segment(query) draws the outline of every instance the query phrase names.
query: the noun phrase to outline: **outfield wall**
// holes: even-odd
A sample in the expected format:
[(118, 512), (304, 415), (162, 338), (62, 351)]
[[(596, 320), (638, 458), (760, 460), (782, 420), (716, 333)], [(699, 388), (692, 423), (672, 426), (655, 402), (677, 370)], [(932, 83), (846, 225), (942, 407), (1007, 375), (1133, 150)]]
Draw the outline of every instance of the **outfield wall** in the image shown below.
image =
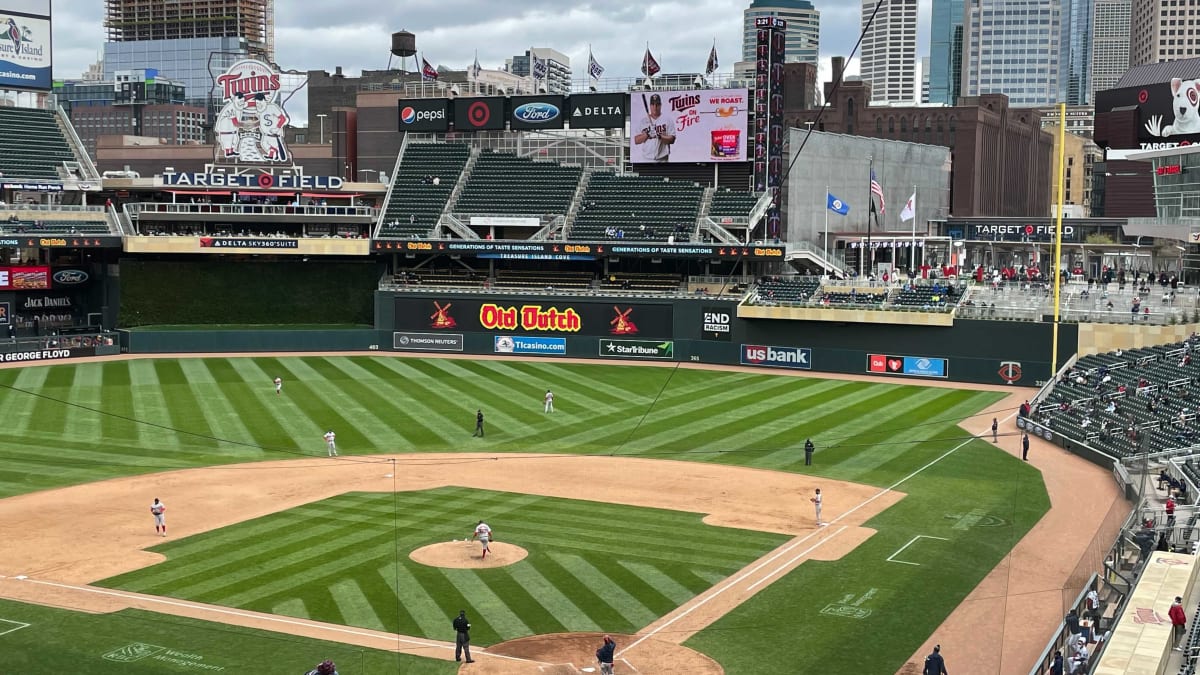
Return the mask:
[[(614, 298), (453, 293), (436, 292), (376, 292), (376, 328), (395, 331), (390, 342), (380, 348), (414, 352), (554, 356), (632, 360), (687, 361), (828, 372), (893, 376), (900, 380), (936, 380), (1037, 386), (1050, 378), (1051, 324), (956, 319), (953, 326), (879, 325), (828, 322), (737, 318), (737, 302), (702, 299)], [(1074, 354), (1078, 339), (1078, 326), (1060, 325), (1060, 362)]]

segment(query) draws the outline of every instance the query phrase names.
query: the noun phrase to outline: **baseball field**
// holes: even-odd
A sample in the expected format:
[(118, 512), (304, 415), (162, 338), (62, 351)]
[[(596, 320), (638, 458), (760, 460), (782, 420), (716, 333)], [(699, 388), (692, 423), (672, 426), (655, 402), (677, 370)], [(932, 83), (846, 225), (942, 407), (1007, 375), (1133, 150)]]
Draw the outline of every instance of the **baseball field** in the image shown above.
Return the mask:
[[(531, 361), (346, 356), (124, 359), (0, 370), (0, 527), (16, 545), (0, 553), (0, 643), (21, 673), (242, 672), (299, 674), (323, 658), (335, 658), (342, 673), (455, 673), (450, 619), (462, 608), (471, 616), (475, 660), (463, 673), (576, 672), (590, 665), (600, 632), (618, 635), (618, 672), (895, 672), (1050, 507), (1040, 472), (958, 426), (995, 415), (1004, 393), (742, 371)], [(478, 545), (463, 541), (480, 518), (496, 531), (498, 555), (480, 562)], [(148, 506), (156, 496), (167, 505), (168, 538), (156, 537)], [(822, 487), (826, 527), (817, 527), (809, 498)], [(335, 430), (340, 457), (328, 459), (322, 434)], [(484, 411), (486, 436), (472, 437), (476, 409)], [(555, 413), (542, 412), (545, 389), (555, 391)], [(806, 438), (818, 446), (812, 467), (804, 464)]]

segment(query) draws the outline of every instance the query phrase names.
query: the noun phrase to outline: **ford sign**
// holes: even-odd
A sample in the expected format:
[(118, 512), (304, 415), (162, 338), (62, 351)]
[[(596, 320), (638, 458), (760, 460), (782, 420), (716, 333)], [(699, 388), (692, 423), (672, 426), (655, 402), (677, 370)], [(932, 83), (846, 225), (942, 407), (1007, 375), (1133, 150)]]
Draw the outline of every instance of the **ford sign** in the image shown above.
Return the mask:
[(55, 272), (52, 277), (55, 284), (62, 285), (76, 285), (86, 282), (89, 278), (88, 273), (82, 270), (67, 269)]
[(552, 121), (558, 118), (560, 114), (559, 108), (549, 103), (543, 102), (529, 102), (521, 105), (514, 109), (513, 114), (514, 119), (527, 124), (544, 124)]

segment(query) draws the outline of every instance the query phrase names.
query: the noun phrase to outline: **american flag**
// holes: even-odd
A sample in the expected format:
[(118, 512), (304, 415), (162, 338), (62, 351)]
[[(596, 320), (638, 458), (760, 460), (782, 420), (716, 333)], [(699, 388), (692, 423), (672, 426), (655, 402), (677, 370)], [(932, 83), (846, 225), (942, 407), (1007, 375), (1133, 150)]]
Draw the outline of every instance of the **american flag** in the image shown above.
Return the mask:
[(877, 180), (875, 173), (872, 168), (870, 175), (870, 190), (871, 194), (878, 197), (879, 203), (879, 212), (881, 215), (885, 213), (885, 200), (881, 186)]

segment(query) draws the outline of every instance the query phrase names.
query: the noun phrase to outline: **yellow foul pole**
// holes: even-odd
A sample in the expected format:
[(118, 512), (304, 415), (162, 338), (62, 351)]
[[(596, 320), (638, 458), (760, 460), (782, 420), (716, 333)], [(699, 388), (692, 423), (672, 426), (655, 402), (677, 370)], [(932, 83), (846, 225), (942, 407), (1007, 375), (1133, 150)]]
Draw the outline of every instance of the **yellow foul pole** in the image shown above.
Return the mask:
[(1053, 319), (1051, 376), (1057, 373), (1060, 311), (1060, 306), (1062, 235), (1062, 223), (1065, 198), (1065, 117), (1066, 107), (1065, 103), (1060, 103), (1059, 109), (1057, 184), (1058, 188), (1057, 201), (1057, 211), (1055, 221), (1055, 243), (1053, 261), (1054, 266), (1053, 285)]

